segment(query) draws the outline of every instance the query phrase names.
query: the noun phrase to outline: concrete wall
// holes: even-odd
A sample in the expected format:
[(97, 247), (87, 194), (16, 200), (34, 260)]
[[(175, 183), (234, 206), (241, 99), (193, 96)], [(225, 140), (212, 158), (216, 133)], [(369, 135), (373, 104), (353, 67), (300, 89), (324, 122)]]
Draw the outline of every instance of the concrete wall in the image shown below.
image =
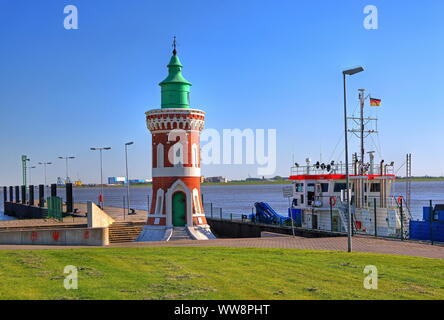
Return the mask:
[(88, 228), (108, 228), (111, 224), (115, 222), (115, 220), (107, 214), (96, 205), (90, 201), (88, 201), (87, 206), (87, 214)]
[[(244, 223), (236, 221), (212, 219), (207, 217), (207, 220), (214, 234), (219, 238), (254, 238), (261, 237), (261, 232), (267, 231), (269, 232), (292, 235), (292, 231), (291, 227), (286, 227), (248, 223)], [(344, 236), (344, 234), (319, 230), (311, 230), (299, 228), (295, 228), (295, 235), (297, 236), (310, 238)]]
[(31, 206), (23, 204), (11, 202), (5, 202), (4, 205), (4, 210), (6, 215), (16, 217), (19, 219), (40, 219), (46, 216), (47, 214), (47, 209), (42, 208), (35, 206)]
[(64, 228), (60, 229), (43, 230), (39, 229), (31, 229), (24, 231), (8, 231), (0, 232), (0, 244), (31, 245), (47, 245), (70, 246), (103, 246), (109, 244), (109, 235), (108, 228), (96, 228), (92, 229), (86, 228), (73, 229), (69, 228)]

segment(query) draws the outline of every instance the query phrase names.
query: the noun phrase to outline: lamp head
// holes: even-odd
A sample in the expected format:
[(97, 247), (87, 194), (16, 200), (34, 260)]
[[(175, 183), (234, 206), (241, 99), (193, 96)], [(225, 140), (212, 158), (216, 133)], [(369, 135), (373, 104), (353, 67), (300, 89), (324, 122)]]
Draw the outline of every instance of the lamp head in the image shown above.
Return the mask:
[(347, 69), (349, 70), (344, 70), (343, 73), (345, 75), (353, 75), (361, 72), (365, 70), (361, 67), (355, 67), (357, 68)]

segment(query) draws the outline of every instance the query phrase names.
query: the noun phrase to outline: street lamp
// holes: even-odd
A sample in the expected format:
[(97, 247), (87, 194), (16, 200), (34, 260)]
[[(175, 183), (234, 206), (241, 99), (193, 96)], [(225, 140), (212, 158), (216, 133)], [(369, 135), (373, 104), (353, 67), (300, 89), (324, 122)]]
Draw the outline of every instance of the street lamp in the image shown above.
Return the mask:
[(30, 166), (32, 167), (27, 167), (28, 171), (29, 181), (29, 185), (32, 185), (31, 173), (31, 169), (37, 168), (35, 167), (37, 166)]
[[(51, 162), (40, 162), (37, 164), (42, 165), (43, 165), (44, 169), (44, 180), (46, 190), (47, 188), (47, 176), (46, 171), (47, 173), (46, 167), (47, 165), (51, 165), (53, 163)], [(47, 190), (46, 191), (47, 193)]]
[[(130, 211), (130, 185), (128, 171), (128, 154), (127, 156), (128, 150), (128, 146), (132, 145), (135, 143), (133, 142), (127, 142), (129, 143), (125, 143), (125, 151), (126, 169), (126, 173), (127, 191), (127, 210), (128, 215)], [(124, 218), (125, 220), (125, 217)]]
[(70, 157), (68, 156), (64, 157), (58, 157), (59, 159), (66, 160), (66, 178), (65, 183), (70, 183), (69, 174), (69, 166), (68, 161), (72, 159), (75, 159), (75, 157), (73, 156)]
[(350, 76), (364, 71), (363, 67), (358, 67), (342, 71), (343, 77), (344, 101), (344, 122), (345, 144), (345, 155), (346, 177), (347, 204), (348, 228), (348, 252), (352, 252), (352, 223), (350, 195), (349, 178), (348, 150), (348, 139), (347, 116), (347, 109), (346, 86), (346, 76), (348, 75)]
[(105, 150), (109, 150), (112, 148), (110, 147), (93, 147), (89, 149), (93, 151), (100, 151), (100, 162), (101, 180), (101, 193), (99, 197), (99, 199), (100, 205), (102, 209), (104, 208), (103, 203), (104, 203), (103, 198), (103, 187), (104, 189), (103, 180), (103, 162), (102, 151)]

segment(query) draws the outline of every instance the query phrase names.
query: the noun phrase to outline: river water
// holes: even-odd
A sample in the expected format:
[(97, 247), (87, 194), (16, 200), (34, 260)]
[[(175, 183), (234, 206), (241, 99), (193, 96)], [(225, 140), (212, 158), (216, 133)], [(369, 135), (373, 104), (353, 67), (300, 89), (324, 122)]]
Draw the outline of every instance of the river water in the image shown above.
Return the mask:
[[(209, 208), (209, 204), (213, 203), (214, 212), (220, 213), (217, 208), (223, 208), (223, 216), (246, 214), (251, 213), (254, 203), (260, 201), (267, 202), (278, 212), (285, 215), (288, 207), (288, 200), (282, 197), (282, 188), (286, 185), (217, 185), (205, 186), (201, 186), (205, 205), (205, 208)], [(444, 204), (444, 181), (434, 181), (422, 182), (411, 182), (412, 190), (411, 210), (414, 220), (422, 220), (422, 207), (428, 205), (431, 199), (434, 204), (439, 203)], [(151, 199), (151, 187), (132, 187), (130, 193), (130, 197), (131, 207), (137, 209), (147, 209), (148, 203)], [(124, 196), (126, 198), (126, 188), (122, 187), (104, 188), (104, 195), (105, 205), (119, 207), (123, 207)], [(74, 201), (80, 203), (84, 203), (88, 201), (98, 202), (98, 196), (100, 192), (100, 188), (74, 188)], [(394, 186), (393, 195), (404, 195), (405, 189), (405, 182), (397, 181)], [(11, 219), (3, 214), (3, 197), (1, 194), (0, 205), (0, 220)], [(60, 196), (64, 197), (64, 188), (59, 191)]]

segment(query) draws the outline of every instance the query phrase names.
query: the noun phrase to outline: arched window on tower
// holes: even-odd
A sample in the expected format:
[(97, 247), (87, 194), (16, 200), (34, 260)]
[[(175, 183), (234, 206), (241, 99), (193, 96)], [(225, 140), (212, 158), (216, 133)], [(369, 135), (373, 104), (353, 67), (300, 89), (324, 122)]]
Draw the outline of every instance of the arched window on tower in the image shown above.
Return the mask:
[(182, 166), (184, 162), (184, 153), (183, 146), (181, 142), (177, 142), (177, 143), (173, 145), (173, 165), (176, 166)]
[(197, 214), (201, 214), (201, 207), (200, 203), (199, 194), (197, 189), (193, 189), (193, 196), (194, 212)]
[(155, 210), (155, 214), (161, 214), (163, 213), (164, 191), (163, 189), (158, 189), (157, 191), (156, 206)]
[(159, 143), (157, 146), (157, 168), (163, 168), (164, 166), (164, 148), (163, 144)]
[(193, 144), (192, 147), (192, 166), (194, 167), (198, 167), (199, 165), (199, 157), (198, 148), (196, 144)]

